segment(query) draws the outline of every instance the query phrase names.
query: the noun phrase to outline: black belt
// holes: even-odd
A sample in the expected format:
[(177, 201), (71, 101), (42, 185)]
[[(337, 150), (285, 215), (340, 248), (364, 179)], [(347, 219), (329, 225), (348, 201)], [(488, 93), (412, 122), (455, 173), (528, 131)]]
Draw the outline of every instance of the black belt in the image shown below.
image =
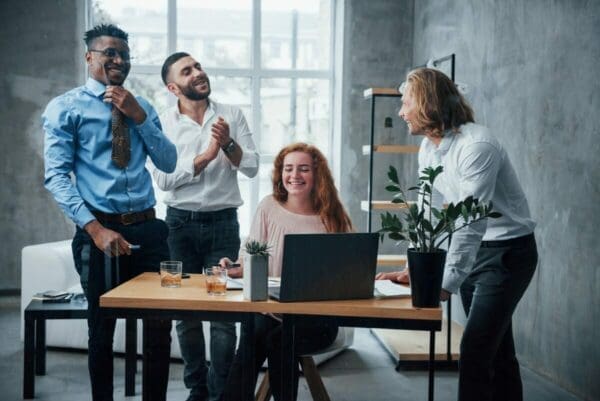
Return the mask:
[(191, 221), (209, 221), (218, 220), (233, 219), (237, 218), (237, 208), (228, 208), (220, 210), (214, 211), (191, 211), (187, 210), (179, 209), (169, 206), (166, 213), (183, 218), (189, 219)]
[(493, 248), (508, 247), (524, 245), (528, 243), (534, 239), (534, 234), (532, 233), (524, 236), (503, 240), (486, 241), (482, 241), (480, 246), (483, 248)]
[(135, 212), (119, 214), (111, 214), (98, 211), (92, 211), (92, 213), (100, 222), (113, 223), (125, 225), (140, 223), (148, 220), (152, 220), (156, 218), (155, 212), (154, 208), (150, 208), (139, 212)]

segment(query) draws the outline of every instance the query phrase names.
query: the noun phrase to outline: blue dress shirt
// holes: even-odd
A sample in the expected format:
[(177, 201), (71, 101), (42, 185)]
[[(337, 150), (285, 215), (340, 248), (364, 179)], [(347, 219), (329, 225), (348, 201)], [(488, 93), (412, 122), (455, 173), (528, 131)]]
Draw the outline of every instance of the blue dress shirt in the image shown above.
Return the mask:
[[(109, 213), (120, 213), (137, 212), (153, 207), (156, 203), (150, 174), (145, 167), (147, 155), (158, 169), (168, 173), (174, 171), (177, 159), (176, 147), (163, 134), (159, 119), (153, 107), (143, 98), (135, 97), (146, 114), (146, 120), (137, 126), (129, 117), (125, 121), (129, 127), (131, 158), (126, 168), (122, 169), (116, 166), (111, 159), (112, 149), (111, 112), (112, 104), (102, 101), (106, 86), (90, 77), (85, 85), (71, 90), (55, 98), (48, 104), (42, 117), (45, 134), (45, 186), (52, 194), (67, 216), (82, 228), (96, 217), (90, 212), (94, 210)], [(71, 172), (75, 178), (75, 183), (71, 178)]]

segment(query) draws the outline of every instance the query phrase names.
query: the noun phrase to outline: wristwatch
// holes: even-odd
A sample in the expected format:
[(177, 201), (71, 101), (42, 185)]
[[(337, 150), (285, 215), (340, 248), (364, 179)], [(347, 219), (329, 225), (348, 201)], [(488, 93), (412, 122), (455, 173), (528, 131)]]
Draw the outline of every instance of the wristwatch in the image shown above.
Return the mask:
[(235, 149), (235, 142), (232, 138), (226, 145), (222, 146), (222, 150), (227, 154), (231, 154)]

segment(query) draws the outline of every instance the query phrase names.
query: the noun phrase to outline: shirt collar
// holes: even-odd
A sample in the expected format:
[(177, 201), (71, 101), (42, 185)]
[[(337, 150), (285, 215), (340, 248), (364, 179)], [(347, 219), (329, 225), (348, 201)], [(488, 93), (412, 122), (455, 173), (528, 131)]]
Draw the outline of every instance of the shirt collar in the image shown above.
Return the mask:
[(456, 134), (456, 133), (451, 130), (445, 130), (442, 139), (439, 145), (435, 150), (435, 152), (441, 155), (445, 155), (449, 149), (453, 141)]
[[(214, 102), (207, 98), (208, 104), (207, 108), (205, 112), (203, 121), (204, 121), (203, 125), (213, 117), (215, 113), (215, 107)], [(177, 103), (174, 108), (174, 112), (177, 119), (181, 119), (182, 116), (184, 116), (180, 111), (179, 107), (179, 103)]]
[(90, 77), (87, 79), (85, 86), (94, 96), (99, 97), (105, 93), (106, 89), (106, 85)]

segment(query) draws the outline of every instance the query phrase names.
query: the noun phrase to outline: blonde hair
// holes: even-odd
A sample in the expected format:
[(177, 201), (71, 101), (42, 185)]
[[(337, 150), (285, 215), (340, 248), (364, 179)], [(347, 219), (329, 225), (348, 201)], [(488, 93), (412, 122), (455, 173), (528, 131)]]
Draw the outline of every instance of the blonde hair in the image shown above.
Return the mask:
[(335, 187), (332, 175), (328, 166), (327, 160), (317, 147), (304, 143), (294, 143), (283, 148), (276, 157), (274, 161), (274, 168), (272, 177), (273, 191), (273, 196), (278, 202), (283, 203), (287, 202), (288, 194), (283, 185), (282, 178), (283, 164), (285, 156), (293, 152), (301, 152), (306, 153), (311, 156), (313, 162), (314, 174), (314, 187), (312, 191), (312, 207), (319, 215), (327, 231), (331, 233), (338, 232), (349, 232), (353, 230), (351, 221), (339, 199), (337, 190)]
[(429, 131), (432, 136), (441, 137), (444, 131), (448, 129), (458, 132), (460, 126), (468, 122), (474, 122), (474, 114), (472, 109), (455, 85), (445, 74), (438, 70), (429, 68), (419, 68), (408, 72), (406, 80), (406, 89), (413, 96), (416, 106), (416, 125), (423, 127), (424, 131)]

